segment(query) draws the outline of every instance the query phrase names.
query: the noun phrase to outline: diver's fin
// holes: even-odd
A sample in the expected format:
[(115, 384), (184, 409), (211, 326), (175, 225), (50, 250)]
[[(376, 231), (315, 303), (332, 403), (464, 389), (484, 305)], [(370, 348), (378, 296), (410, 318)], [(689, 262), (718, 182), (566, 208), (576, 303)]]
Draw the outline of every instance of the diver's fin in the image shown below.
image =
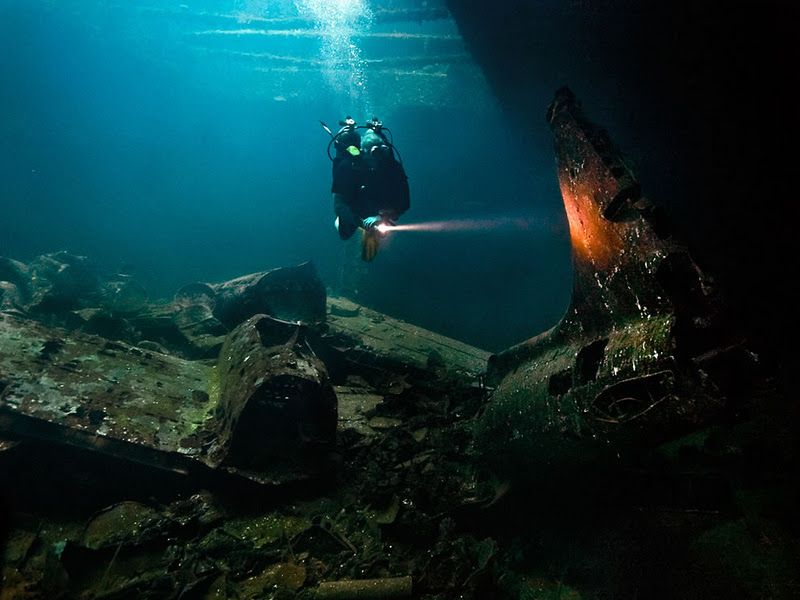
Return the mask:
[(375, 257), (378, 251), (380, 238), (379, 232), (375, 229), (371, 228), (366, 230), (362, 229), (362, 260), (366, 262), (371, 262)]

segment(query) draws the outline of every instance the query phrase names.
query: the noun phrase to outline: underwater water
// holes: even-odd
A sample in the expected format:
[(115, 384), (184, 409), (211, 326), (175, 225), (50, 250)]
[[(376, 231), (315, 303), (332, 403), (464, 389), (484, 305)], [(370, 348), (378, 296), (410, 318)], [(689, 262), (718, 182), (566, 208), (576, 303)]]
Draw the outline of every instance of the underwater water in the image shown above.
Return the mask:
[[(61, 250), (86, 256), (109, 272), (128, 271), (156, 298), (169, 298), (181, 285), (195, 281), (221, 281), (248, 273), (312, 260), (328, 288), (346, 296), (356, 294), (343, 271), (354, 269), (348, 257), (357, 241), (342, 243), (333, 227), (330, 166), (321, 119), (335, 131), (339, 120), (350, 114), (360, 123), (376, 115), (391, 129), (410, 181), (411, 206), (402, 223), (461, 222), (437, 231), (393, 233), (378, 258), (359, 274), (358, 301), (389, 314), (489, 350), (500, 350), (553, 326), (569, 303), (571, 272), (568, 235), (544, 116), (521, 127), (503, 114), (447, 12), (438, 3), (423, 3), (428, 11), (442, 11), (436, 18), (377, 18), (366, 1), (264, 1), (123, 3), (79, 0), (59, 2), (3, 0), (0, 24), (0, 141), (2, 145), (0, 255), (26, 261), (39, 254)], [(389, 9), (419, 9), (418, 3), (395, 2)], [(531, 128), (542, 130), (540, 138), (526, 135)]]

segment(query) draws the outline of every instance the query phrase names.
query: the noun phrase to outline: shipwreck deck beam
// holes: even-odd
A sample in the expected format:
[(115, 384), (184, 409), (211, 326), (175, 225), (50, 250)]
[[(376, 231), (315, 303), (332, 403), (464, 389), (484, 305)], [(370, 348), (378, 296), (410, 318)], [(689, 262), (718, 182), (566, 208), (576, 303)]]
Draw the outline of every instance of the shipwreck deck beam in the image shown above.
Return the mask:
[(328, 297), (328, 324), (332, 331), (356, 339), (366, 352), (424, 370), (439, 367), (455, 375), (477, 377), (485, 372), (490, 353), (486, 351), (383, 314), (340, 297)]

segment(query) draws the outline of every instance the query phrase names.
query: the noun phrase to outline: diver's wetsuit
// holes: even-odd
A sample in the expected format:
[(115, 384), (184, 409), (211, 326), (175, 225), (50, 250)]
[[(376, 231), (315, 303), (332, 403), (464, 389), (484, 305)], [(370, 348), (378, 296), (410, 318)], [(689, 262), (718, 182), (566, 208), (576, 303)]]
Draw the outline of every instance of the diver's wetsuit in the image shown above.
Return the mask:
[(332, 191), (334, 195), (334, 211), (339, 220), (338, 228), (341, 239), (350, 239), (365, 217), (376, 215), (385, 210), (392, 211), (397, 218), (408, 209), (410, 204), (408, 181), (402, 165), (393, 158), (379, 164), (375, 167), (369, 167), (362, 156), (341, 159), (334, 169)]

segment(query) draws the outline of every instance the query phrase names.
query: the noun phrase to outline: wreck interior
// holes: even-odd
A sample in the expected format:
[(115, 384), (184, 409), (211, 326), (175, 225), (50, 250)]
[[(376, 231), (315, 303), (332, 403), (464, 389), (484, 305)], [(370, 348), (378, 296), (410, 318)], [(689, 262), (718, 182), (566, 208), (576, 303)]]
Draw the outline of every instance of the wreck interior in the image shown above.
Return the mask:
[[(166, 301), (151, 301), (134, 277), (98, 274), (84, 257), (56, 251), (23, 260), (0, 256), (0, 598), (268, 598), (573, 599), (630, 598), (793, 598), (800, 594), (800, 492), (796, 394), (790, 384), (798, 353), (791, 351), (793, 228), (787, 205), (794, 196), (796, 121), (792, 116), (798, 46), (791, 43), (798, 8), (776, 0), (755, 7), (676, 1), (652, 6), (626, 0), (551, 2), (449, 0), (417, 4), (375, 2), (376, 33), (422, 36), (380, 66), (399, 104), (437, 105), (454, 82), (478, 81), (470, 112), (496, 100), (524, 160), (554, 160), (552, 180), (571, 264), (567, 293), (545, 317), (518, 321), (515, 342), (489, 353), (399, 312), (379, 290), (348, 298), (347, 287), (333, 291), (310, 261), (266, 270), (261, 267), (175, 287)], [(261, 30), (278, 25), (164, 4), (148, 20), (175, 13), (192, 26), (192, 47), (204, 60), (235, 51), (244, 70), (262, 63), (255, 34), (219, 34), (227, 28)], [(251, 79), (259, 93), (272, 99), (304, 84), (319, 67), (286, 54), (267, 57), (282, 79)], [(281, 26), (314, 34), (310, 23), (280, 15)], [(174, 35), (174, 19), (152, 35)]]

